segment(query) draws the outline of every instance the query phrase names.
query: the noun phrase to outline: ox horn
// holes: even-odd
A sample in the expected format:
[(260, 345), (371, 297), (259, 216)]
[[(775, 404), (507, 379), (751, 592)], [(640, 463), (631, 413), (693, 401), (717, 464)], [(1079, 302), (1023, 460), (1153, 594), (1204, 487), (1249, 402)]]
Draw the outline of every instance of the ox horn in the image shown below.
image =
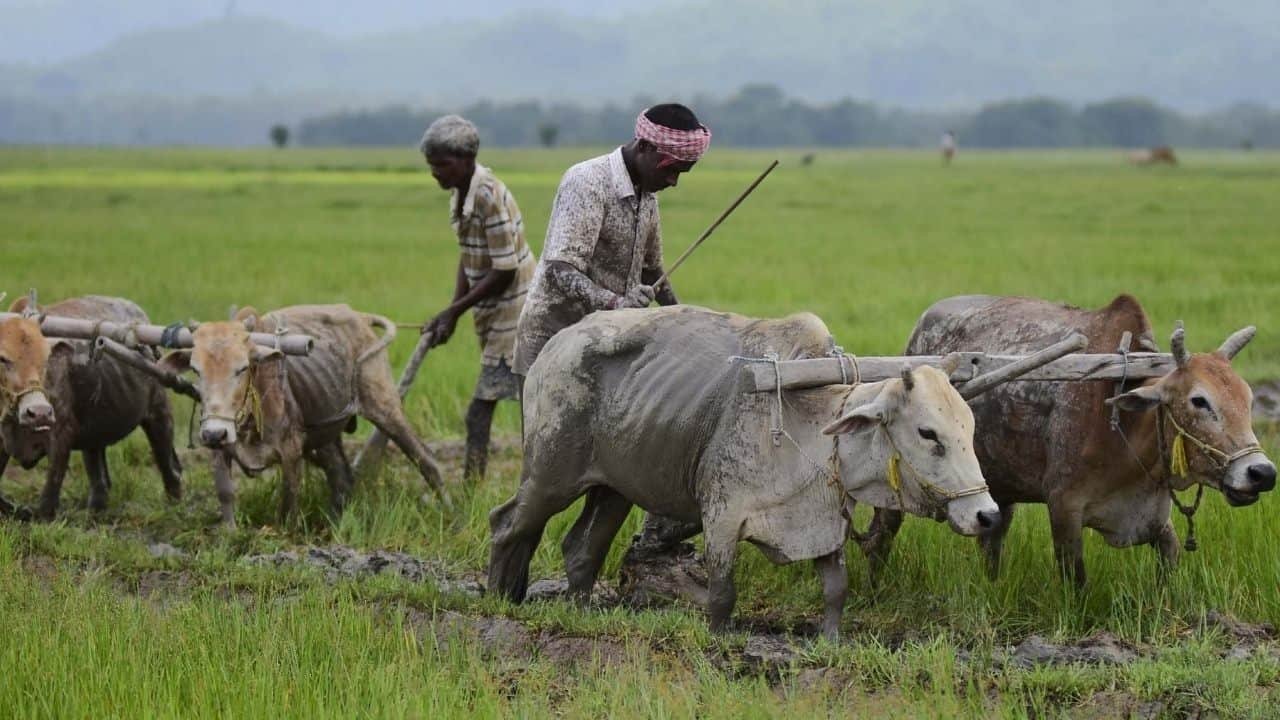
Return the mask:
[(1232, 359), (1241, 350), (1253, 339), (1256, 333), (1256, 327), (1251, 325), (1237, 331), (1228, 337), (1216, 351), (1223, 355), (1228, 359)]
[(1178, 368), (1185, 367), (1189, 360), (1189, 355), (1185, 346), (1185, 334), (1184, 325), (1182, 320), (1175, 321), (1175, 328), (1171, 336), (1171, 352)]
[(903, 382), (904, 388), (909, 393), (914, 387), (915, 382), (910, 365), (904, 364), (901, 369), (900, 375)]

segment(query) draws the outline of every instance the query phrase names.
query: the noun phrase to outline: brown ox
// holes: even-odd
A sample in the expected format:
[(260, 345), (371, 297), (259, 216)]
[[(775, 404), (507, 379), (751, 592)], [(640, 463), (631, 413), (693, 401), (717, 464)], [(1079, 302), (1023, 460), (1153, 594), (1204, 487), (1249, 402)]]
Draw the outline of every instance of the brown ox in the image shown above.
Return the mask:
[(1131, 152), (1128, 157), (1130, 163), (1138, 165), (1167, 164), (1170, 165), (1177, 165), (1178, 163), (1174, 150), (1168, 146), (1158, 146), (1146, 150), (1142, 150)]
[[(304, 456), (326, 472), (334, 512), (340, 514), (354, 479), (341, 443), (342, 432), (353, 429), (357, 414), (366, 418), (393, 440), (416, 465), (427, 483), (448, 504), (437, 464), (405, 418), (392, 377), (385, 349), (395, 337), (395, 325), (385, 318), (354, 311), (346, 305), (286, 307), (259, 317), (251, 307), (241, 310), (234, 321), (201, 324), (195, 331), (193, 349), (172, 352), (163, 358), (160, 366), (175, 372), (193, 369), (202, 401), (199, 441), (213, 451), (213, 473), (224, 524), (234, 528), (235, 487), (231, 474), (232, 459), (250, 476), (278, 463), (281, 467), (283, 484), (280, 517), (284, 521), (294, 512)], [(306, 357), (286, 357), (279, 351), (254, 344), (248, 333), (285, 331), (310, 335), (316, 340), (314, 350)], [(381, 340), (373, 331), (374, 325), (385, 330)]]
[[(1119, 430), (1111, 428), (1113, 383), (1028, 381), (1005, 384), (974, 400), (977, 454), (1003, 520), (996, 531), (980, 539), (992, 578), (998, 574), (1001, 545), (1017, 503), (1047, 503), (1057, 562), (1064, 573), (1082, 585), (1085, 575), (1081, 544), (1082, 527), (1094, 528), (1115, 548), (1148, 542), (1157, 549), (1165, 568), (1178, 560), (1178, 539), (1170, 521), (1172, 492), (1198, 484), (1220, 490), (1232, 506), (1250, 505), (1275, 486), (1276, 468), (1260, 448), (1251, 426), (1252, 390), (1231, 367), (1230, 360), (1253, 336), (1252, 327), (1233, 334), (1213, 353), (1188, 355), (1180, 326), (1171, 340), (1177, 368), (1163, 378), (1128, 383), (1117, 399)], [(946, 299), (930, 307), (919, 320), (908, 343), (907, 354), (928, 355), (963, 350), (1009, 353), (1031, 352), (1075, 329), (1090, 338), (1089, 353), (1115, 352), (1125, 330), (1138, 340), (1136, 350), (1155, 351), (1149, 319), (1135, 298), (1122, 294), (1101, 310), (1090, 311), (1034, 299), (967, 296)], [(870, 539), (863, 545), (877, 574), (902, 518), (896, 511), (877, 511)], [(1184, 478), (1170, 471), (1172, 449), (1180, 433), (1190, 470)]]
[[(168, 496), (177, 500), (181, 494), (181, 467), (174, 452), (172, 416), (165, 389), (149, 377), (109, 357), (91, 358), (88, 342), (45, 339), (34, 316), (0, 321), (0, 440), (0, 473), (11, 456), (27, 469), (47, 455), (50, 461), (38, 511), (40, 518), (54, 517), (72, 450), (80, 450), (89, 479), (89, 508), (104, 510), (110, 481), (105, 448), (120, 441), (140, 425), (147, 435)], [(65, 300), (42, 309), (48, 315), (125, 323), (148, 323), (147, 315), (133, 303), (119, 298), (90, 296)], [(22, 297), (11, 306), (11, 312), (22, 313), (28, 310), (28, 300)], [(18, 510), (0, 497), (0, 509), (14, 514)]]

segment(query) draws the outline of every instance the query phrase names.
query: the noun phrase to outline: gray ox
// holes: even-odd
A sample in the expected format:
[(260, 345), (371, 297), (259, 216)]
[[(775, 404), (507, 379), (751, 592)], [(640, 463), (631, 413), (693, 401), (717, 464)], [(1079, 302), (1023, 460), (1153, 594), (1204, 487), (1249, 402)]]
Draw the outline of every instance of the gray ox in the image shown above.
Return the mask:
[[(846, 494), (866, 503), (947, 519), (955, 531), (971, 536), (999, 521), (972, 448), (973, 416), (944, 373), (932, 367), (903, 372), (901, 378), (858, 385), (837, 385), (787, 392), (780, 408), (775, 393), (740, 393), (737, 384), (741, 361), (729, 362), (735, 356), (759, 358), (773, 352), (783, 359), (824, 356), (834, 348), (829, 331), (815, 315), (801, 314), (778, 320), (759, 320), (686, 306), (596, 313), (553, 337), (531, 368), (524, 389), (525, 446), (521, 484), (514, 498), (491, 511), (490, 589), (518, 602), (527, 591), (529, 563), (549, 518), (586, 494), (584, 511), (562, 542), (571, 595), (583, 601), (589, 594), (613, 538), (632, 506), (704, 527), (711, 627), (724, 629), (735, 604), (733, 569), (739, 541), (751, 541), (777, 564), (813, 558), (824, 583), (824, 634), (836, 637), (847, 589), (843, 550), (848, 525), (842, 509)], [(900, 487), (892, 488), (886, 474), (895, 453), (900, 453)]]
[[(252, 308), (241, 309), (234, 321), (201, 324), (193, 333), (193, 349), (170, 352), (159, 365), (170, 372), (194, 371), (202, 402), (199, 441), (213, 451), (213, 473), (224, 525), (234, 527), (235, 486), (231, 473), (231, 460), (251, 476), (275, 464), (281, 465), (283, 486), (280, 513), (282, 523), (294, 512), (304, 456), (326, 472), (334, 513), (341, 513), (354, 479), (340, 440), (344, 430), (353, 430), (357, 414), (366, 418), (396, 443), (416, 465), (426, 482), (449, 505), (437, 463), (405, 419), (385, 351), (395, 336), (395, 324), (383, 317), (354, 311), (346, 305), (292, 306), (258, 316)], [(279, 350), (259, 346), (250, 340), (250, 331), (271, 333), (284, 330), (312, 336), (316, 345), (308, 356), (285, 357)], [(381, 339), (374, 333), (373, 326), (384, 328)]]
[[(88, 341), (46, 340), (35, 317), (0, 320), (0, 473), (12, 455), (24, 468), (34, 467), (45, 455), (50, 459), (37, 515), (48, 520), (57, 513), (62, 486), (72, 450), (80, 450), (89, 479), (89, 509), (104, 510), (111, 483), (105, 449), (122, 440), (140, 425), (148, 439), (168, 497), (175, 500), (181, 497), (181, 468), (173, 447), (173, 422), (166, 390), (153, 379), (109, 357), (92, 358)], [(64, 300), (39, 310), (48, 315), (123, 323), (148, 323), (148, 317), (137, 305), (120, 298), (89, 296)], [(11, 313), (29, 311), (27, 297), (13, 303)], [(0, 497), (0, 510), (16, 514), (18, 510)]]
[[(1178, 539), (1170, 520), (1172, 492), (1199, 483), (1221, 491), (1231, 506), (1249, 505), (1275, 486), (1276, 468), (1260, 448), (1251, 426), (1251, 389), (1230, 366), (1230, 361), (1254, 335), (1251, 327), (1233, 334), (1212, 354), (1187, 354), (1180, 326), (1171, 339), (1177, 369), (1162, 378), (1130, 383), (1117, 399), (1120, 433), (1111, 428), (1113, 382), (1025, 382), (1008, 383), (974, 401), (977, 454), (1004, 519), (996, 530), (980, 538), (990, 577), (998, 576), (1002, 543), (1018, 503), (1047, 503), (1056, 558), (1063, 575), (1083, 585), (1082, 527), (1094, 528), (1115, 548), (1150, 542), (1157, 550), (1166, 569), (1178, 560)], [(1074, 329), (1090, 337), (1089, 353), (1114, 352), (1126, 330), (1138, 341), (1135, 350), (1156, 351), (1149, 320), (1136, 298), (1123, 294), (1096, 312), (1024, 297), (958, 296), (937, 302), (921, 316), (908, 343), (907, 354), (928, 355), (964, 350), (1011, 353), (1034, 350)], [(865, 546), (874, 576), (880, 571), (903, 516), (891, 510), (877, 512)], [(1171, 450), (1181, 427), (1189, 472), (1185, 478), (1170, 473)]]

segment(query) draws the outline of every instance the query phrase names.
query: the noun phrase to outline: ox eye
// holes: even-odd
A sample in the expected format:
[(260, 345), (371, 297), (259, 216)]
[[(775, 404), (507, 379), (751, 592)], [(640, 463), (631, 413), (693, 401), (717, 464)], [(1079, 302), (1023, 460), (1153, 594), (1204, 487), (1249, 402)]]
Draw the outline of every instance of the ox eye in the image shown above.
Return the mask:
[(917, 430), (921, 438), (927, 441), (931, 441), (936, 442), (938, 439), (936, 432), (931, 429), (921, 428)]
[(1195, 408), (1202, 410), (1210, 410), (1210, 404), (1207, 399), (1202, 396), (1193, 396), (1190, 401)]
[(4, 356), (0, 356), (0, 364), (7, 367), (11, 365), (11, 361), (8, 357)]
[(244, 374), (244, 372), (248, 369), (248, 365), (237, 368), (234, 372), (234, 375), (238, 377)]

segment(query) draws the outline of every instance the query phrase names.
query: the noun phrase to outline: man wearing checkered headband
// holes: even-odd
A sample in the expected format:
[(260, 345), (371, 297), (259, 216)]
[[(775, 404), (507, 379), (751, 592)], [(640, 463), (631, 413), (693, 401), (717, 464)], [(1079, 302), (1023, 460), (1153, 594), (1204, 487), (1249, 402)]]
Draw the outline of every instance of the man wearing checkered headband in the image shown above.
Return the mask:
[(661, 104), (648, 108), (636, 120), (634, 139), (610, 153), (572, 166), (563, 176), (554, 201), (543, 250), (518, 323), (514, 371), (525, 376), (544, 345), (556, 332), (599, 310), (646, 307), (656, 299), (663, 306), (679, 302), (668, 281), (658, 288), (652, 286), (663, 273), (660, 221), (656, 193), (677, 185), (680, 174), (688, 172), (707, 150), (712, 135), (688, 107), (678, 104)]

